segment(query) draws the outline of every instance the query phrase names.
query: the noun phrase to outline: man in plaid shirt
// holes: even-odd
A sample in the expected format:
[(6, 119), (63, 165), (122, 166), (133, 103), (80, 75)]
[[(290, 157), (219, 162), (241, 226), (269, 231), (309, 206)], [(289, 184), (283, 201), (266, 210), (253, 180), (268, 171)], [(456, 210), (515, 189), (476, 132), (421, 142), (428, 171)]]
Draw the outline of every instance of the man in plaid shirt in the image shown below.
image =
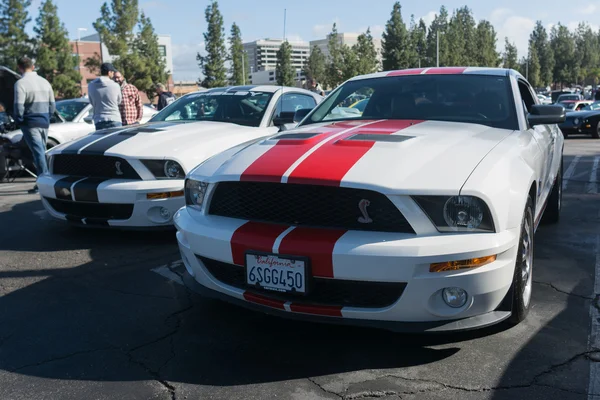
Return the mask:
[(119, 107), (123, 126), (135, 124), (141, 121), (143, 114), (143, 105), (138, 90), (134, 85), (127, 83), (121, 72), (117, 71), (114, 75), (114, 81), (121, 86), (122, 94), (122, 101)]

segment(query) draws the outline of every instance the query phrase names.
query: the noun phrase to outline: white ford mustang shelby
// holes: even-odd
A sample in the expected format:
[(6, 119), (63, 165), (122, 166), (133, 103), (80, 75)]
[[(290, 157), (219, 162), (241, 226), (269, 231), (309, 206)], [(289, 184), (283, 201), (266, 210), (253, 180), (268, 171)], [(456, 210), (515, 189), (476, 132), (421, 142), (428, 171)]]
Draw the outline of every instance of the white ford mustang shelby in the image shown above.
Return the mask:
[[(309, 113), (296, 128), (250, 145), (233, 148), (202, 163), (186, 176), (186, 207), (177, 212), (174, 219), (188, 283), (202, 293), (273, 314), (322, 321), (383, 327), (403, 331), (444, 331), (474, 329), (507, 320), (514, 324), (524, 319), (531, 304), (534, 233), (544, 213), (546, 221), (557, 222), (560, 210), (563, 137), (556, 125), (565, 119), (563, 107), (540, 105), (534, 91), (525, 79), (514, 70), (467, 68), (432, 68), (387, 72), (353, 78), (339, 87)], [(360, 114), (335, 112), (348, 97), (366, 93), (368, 102)]]
[(275, 134), (285, 125), (293, 122), (295, 110), (313, 108), (323, 98), (305, 89), (270, 86), (238, 86), (226, 88), (217, 88), (184, 96), (171, 104), (153, 117), (148, 124), (99, 131), (75, 141), (55, 147), (48, 152), (50, 173), (38, 177), (38, 186), (44, 207), (53, 217), (80, 225), (126, 227), (173, 227), (173, 214), (185, 204), (183, 194), (185, 174), (204, 160), (229, 148)]

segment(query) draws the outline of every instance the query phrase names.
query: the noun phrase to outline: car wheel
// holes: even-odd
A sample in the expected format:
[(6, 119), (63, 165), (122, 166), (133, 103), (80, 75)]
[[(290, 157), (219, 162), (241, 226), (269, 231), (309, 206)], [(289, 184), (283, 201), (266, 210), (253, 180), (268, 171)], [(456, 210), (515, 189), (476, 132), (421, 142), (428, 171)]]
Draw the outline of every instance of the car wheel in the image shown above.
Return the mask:
[(600, 138), (600, 122), (599, 122), (595, 131), (592, 132), (591, 136), (596, 139)]
[(531, 303), (533, 281), (532, 276), (534, 253), (534, 248), (533, 203), (529, 195), (526, 205), (521, 227), (521, 233), (519, 241), (518, 251), (512, 285), (511, 289), (512, 293), (512, 312), (508, 322), (512, 325), (516, 325), (525, 319), (529, 311)]
[(58, 145), (59, 143), (55, 140), (51, 138), (50, 138), (46, 140), (48, 141), (47, 142), (46, 146), (47, 150), (48, 150)]
[(547, 205), (541, 222), (551, 224), (559, 222), (561, 208), (562, 204), (562, 176), (563, 164), (561, 159), (561, 163), (555, 183), (551, 193), (550, 194)]

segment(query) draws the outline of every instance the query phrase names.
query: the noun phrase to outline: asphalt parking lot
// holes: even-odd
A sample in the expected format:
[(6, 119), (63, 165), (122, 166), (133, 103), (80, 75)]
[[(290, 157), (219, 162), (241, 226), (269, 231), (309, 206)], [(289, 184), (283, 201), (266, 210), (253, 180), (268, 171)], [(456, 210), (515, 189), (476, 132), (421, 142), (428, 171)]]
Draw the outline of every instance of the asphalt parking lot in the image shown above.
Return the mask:
[(183, 271), (173, 232), (149, 233), (72, 228), (49, 219), (37, 196), (25, 193), (34, 184), (28, 178), (0, 186), (0, 399), (331, 399), (600, 399), (600, 317), (597, 295), (600, 291), (600, 140), (572, 137), (565, 142), (563, 213), (559, 225), (540, 227), (536, 236), (533, 305), (527, 321), (509, 330), (503, 325), (467, 334), (440, 336), (403, 335), (373, 330), (304, 323), (279, 319), (200, 297), (183, 287), (180, 275)]

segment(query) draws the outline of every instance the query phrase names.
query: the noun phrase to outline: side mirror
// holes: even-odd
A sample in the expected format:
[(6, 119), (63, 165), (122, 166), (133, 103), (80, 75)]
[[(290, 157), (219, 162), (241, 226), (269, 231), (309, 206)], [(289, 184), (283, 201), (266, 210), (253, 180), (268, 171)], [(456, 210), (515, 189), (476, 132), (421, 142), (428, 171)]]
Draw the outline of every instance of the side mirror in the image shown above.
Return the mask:
[(286, 124), (283, 124), (279, 126), (279, 132), (287, 131), (295, 128), (298, 125), (295, 123), (290, 123)]
[(273, 119), (273, 124), (276, 126), (280, 126), (294, 122), (294, 112), (281, 112), (278, 116)]
[(91, 124), (93, 123), (93, 118), (89, 116), (85, 117), (84, 117), (83, 121), (86, 123)]
[(304, 119), (313, 109), (314, 108), (305, 108), (303, 109), (298, 109), (295, 113), (293, 118), (293, 122), (298, 123)]
[(533, 105), (530, 112), (527, 117), (530, 126), (540, 125), (544, 125), (559, 124), (564, 122), (566, 118), (566, 113), (564, 107), (559, 105)]

